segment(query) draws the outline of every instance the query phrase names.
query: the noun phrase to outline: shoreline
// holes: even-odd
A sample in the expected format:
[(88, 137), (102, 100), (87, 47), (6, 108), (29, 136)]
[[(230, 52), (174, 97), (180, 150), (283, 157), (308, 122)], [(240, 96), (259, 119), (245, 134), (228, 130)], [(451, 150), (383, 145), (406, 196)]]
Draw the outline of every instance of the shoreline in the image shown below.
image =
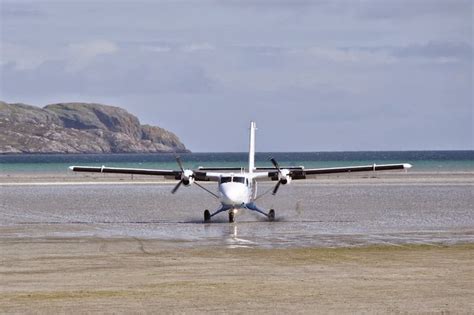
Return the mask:
[[(175, 182), (174, 180), (167, 180), (159, 176), (113, 174), (81, 173), (75, 173), (67, 171), (62, 173), (52, 172), (28, 172), (0, 173), (0, 185), (37, 183), (40, 184), (79, 184), (144, 184), (171, 184)], [(411, 171), (407, 172), (380, 172), (374, 173), (320, 175), (315, 178), (311, 178), (300, 181), (293, 181), (291, 185), (312, 184), (328, 184), (335, 183), (339, 184), (348, 183), (367, 183), (371, 184), (384, 183), (403, 183), (438, 182), (451, 182), (474, 183), (474, 172), (458, 172), (454, 171), (450, 172), (422, 172)], [(201, 184), (215, 184), (212, 182), (201, 182)], [(270, 183), (271, 181), (261, 181)]]

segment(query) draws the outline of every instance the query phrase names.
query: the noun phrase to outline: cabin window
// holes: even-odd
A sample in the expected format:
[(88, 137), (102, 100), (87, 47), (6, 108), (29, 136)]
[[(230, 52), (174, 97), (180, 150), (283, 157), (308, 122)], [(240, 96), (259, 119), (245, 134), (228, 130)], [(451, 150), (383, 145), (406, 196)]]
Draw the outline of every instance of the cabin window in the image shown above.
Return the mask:
[(228, 176), (229, 177), (221, 177), (221, 183), (225, 183), (230, 182), (232, 181), (232, 177)]

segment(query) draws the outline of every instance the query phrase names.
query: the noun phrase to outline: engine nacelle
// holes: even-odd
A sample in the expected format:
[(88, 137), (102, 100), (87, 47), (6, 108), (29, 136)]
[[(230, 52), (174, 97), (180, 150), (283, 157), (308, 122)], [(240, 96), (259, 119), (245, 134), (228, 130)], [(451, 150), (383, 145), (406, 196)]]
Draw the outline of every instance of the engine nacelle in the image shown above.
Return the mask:
[(183, 185), (185, 186), (189, 186), (194, 183), (194, 178), (192, 177), (188, 178), (183, 178)]
[(291, 179), (290, 172), (288, 169), (282, 169), (281, 172), (280, 176), (280, 180), (281, 184), (285, 185), (291, 183), (292, 177)]
[(184, 172), (182, 176), (182, 179), (183, 185), (188, 186), (194, 183), (194, 172), (191, 170), (184, 170)]

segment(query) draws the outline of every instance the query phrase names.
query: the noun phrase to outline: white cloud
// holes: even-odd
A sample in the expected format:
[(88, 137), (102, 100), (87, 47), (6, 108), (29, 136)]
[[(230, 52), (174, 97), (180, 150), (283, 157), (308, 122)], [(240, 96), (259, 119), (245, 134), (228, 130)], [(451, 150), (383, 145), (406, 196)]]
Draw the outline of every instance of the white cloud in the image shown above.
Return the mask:
[(1, 45), (1, 53), (0, 64), (3, 65), (7, 64), (12, 63), (16, 69), (21, 70), (33, 69), (37, 67), (47, 60), (48, 54), (40, 49), (34, 49), (22, 46), (17, 44), (13, 44), (8, 42), (2, 42)]
[(87, 42), (68, 44), (67, 51), (69, 52), (68, 65), (69, 63), (68, 70), (71, 71), (76, 71), (83, 68), (97, 57), (101, 55), (112, 54), (116, 53), (119, 49), (117, 45), (114, 42), (106, 40), (95, 40)]
[(66, 46), (60, 46), (53, 49), (50, 47), (31, 47), (28, 45), (5, 42), (1, 42), (1, 54), (0, 65), (12, 63), (17, 70), (31, 70), (36, 68), (49, 61), (65, 61), (68, 65), (68, 70), (77, 70), (87, 65), (95, 58), (101, 55), (108, 54), (112, 54), (117, 52), (119, 48), (115, 43), (105, 40), (96, 40), (92, 41), (79, 43), (73, 43)]
[(159, 53), (169, 52), (173, 49), (172, 48), (168, 46), (164, 46), (158, 45), (159, 46), (144, 45), (146, 46), (142, 46), (139, 48), (143, 51), (147, 51)]
[(442, 63), (448, 62), (467, 61), (472, 62), (473, 56), (473, 50), (471, 44), (464, 42), (442, 41), (430, 41), (426, 43), (416, 43), (401, 47), (394, 47), (391, 52), (396, 56), (402, 58), (413, 58), (421, 60), (424, 59)]
[(82, 43), (69, 44), (68, 49), (75, 55), (80, 58), (90, 59), (103, 54), (109, 54), (114, 53), (118, 51), (118, 46), (113, 42), (105, 40), (96, 40), (88, 42)]
[(185, 52), (205, 51), (215, 50), (216, 49), (215, 46), (208, 43), (194, 43), (187, 45), (183, 46), (182, 50)]
[(371, 64), (390, 64), (395, 62), (396, 58), (383, 51), (374, 51), (351, 49), (325, 48), (327, 47), (312, 47), (303, 51), (306, 53), (317, 58), (325, 59), (336, 62), (360, 63)]

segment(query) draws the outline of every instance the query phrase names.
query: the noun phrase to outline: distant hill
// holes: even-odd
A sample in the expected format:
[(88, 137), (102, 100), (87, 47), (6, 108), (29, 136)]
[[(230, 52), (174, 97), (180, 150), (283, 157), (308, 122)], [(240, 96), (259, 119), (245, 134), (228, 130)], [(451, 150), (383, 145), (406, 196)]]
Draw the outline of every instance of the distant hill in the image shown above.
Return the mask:
[(167, 152), (188, 152), (185, 146), (175, 134), (157, 126), (141, 125), (138, 118), (121, 108), (98, 104), (76, 103), (65, 103), (48, 105), (43, 108), (22, 104), (10, 104), (0, 101), (0, 154), (13, 153), (144, 153)]

